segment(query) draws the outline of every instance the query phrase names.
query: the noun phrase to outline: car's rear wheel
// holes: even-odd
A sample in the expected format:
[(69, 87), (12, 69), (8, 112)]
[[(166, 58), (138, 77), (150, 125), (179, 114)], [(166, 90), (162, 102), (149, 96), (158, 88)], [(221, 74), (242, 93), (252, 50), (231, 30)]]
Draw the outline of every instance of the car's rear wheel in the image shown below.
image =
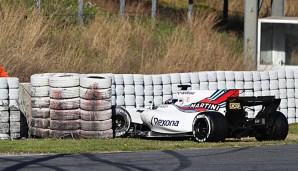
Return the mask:
[(197, 115), (193, 123), (193, 135), (195, 140), (199, 142), (217, 142), (224, 141), (227, 136), (228, 129), (227, 124), (226, 118), (220, 113), (216, 112), (208, 112), (206, 113)]
[(113, 126), (115, 137), (123, 137), (127, 136), (127, 134), (131, 125), (131, 119), (129, 114), (124, 108), (120, 107), (115, 107), (115, 109), (113, 111), (112, 118), (113, 122)]
[(255, 137), (258, 141), (277, 140), (283, 140), (287, 137), (288, 131), (288, 123), (287, 119), (283, 113), (276, 111), (275, 112), (270, 114), (269, 117), (268, 122), (269, 120), (269, 127), (266, 129), (257, 130), (257, 136)]

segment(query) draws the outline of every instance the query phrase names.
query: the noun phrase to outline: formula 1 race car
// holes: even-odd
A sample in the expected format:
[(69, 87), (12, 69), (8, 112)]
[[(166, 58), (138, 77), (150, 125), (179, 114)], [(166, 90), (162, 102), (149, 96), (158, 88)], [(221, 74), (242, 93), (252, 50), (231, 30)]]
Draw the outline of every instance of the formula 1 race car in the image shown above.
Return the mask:
[[(233, 138), (240, 139), (243, 137), (255, 137), (258, 141), (271, 140), (283, 140), (287, 137), (288, 131), (288, 122), (286, 116), (277, 110), (281, 100), (277, 99), (273, 96), (261, 96), (239, 97), (240, 90), (187, 90), (188, 85), (181, 85), (182, 90), (177, 92), (177, 98), (167, 100), (164, 105), (157, 107), (153, 104), (148, 108), (130, 108), (126, 109), (118, 106), (114, 108), (113, 117), (114, 127), (115, 133), (115, 137), (127, 137), (125, 136), (135, 137), (192, 137), (199, 142), (218, 142), (223, 141), (227, 138)], [(262, 108), (255, 117), (249, 119), (247, 110), (253, 110), (252, 107), (262, 105)]]

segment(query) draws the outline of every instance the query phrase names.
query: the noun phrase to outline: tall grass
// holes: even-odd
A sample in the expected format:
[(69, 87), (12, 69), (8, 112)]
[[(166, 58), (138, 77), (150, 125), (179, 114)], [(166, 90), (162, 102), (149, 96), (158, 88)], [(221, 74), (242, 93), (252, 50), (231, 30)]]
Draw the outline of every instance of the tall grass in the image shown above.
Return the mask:
[[(216, 13), (198, 12), (191, 24), (186, 20), (179, 24), (166, 23), (140, 17), (129, 17), (121, 19), (117, 16), (109, 15), (102, 13), (96, 15), (94, 20), (88, 24), (84, 25), (57, 23), (57, 20), (50, 16), (43, 16), (37, 11), (22, 4), (14, 5), (9, 4), (5, 1), (0, 3), (0, 63), (8, 72), (12, 76), (18, 77), (23, 81), (28, 81), (31, 75), (35, 73), (52, 72), (105, 73), (103, 72), (122, 73), (142, 73), (142, 74), (198, 71), (207, 70), (241, 70), (246, 69), (242, 62), (242, 53), (236, 53), (227, 45), (223, 44), (223, 36), (213, 29), (217, 23), (218, 17)], [(236, 36), (226, 36), (224, 41), (232, 43), (236, 40)]]

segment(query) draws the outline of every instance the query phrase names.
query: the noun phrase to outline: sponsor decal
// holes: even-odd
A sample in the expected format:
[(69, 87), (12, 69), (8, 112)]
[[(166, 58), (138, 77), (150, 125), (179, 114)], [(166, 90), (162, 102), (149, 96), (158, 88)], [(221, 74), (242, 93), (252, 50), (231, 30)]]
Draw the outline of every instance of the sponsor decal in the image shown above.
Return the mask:
[(194, 95), (195, 93), (196, 92), (191, 92), (187, 91), (185, 92), (177, 92), (177, 95)]
[(198, 103), (192, 103), (190, 106), (190, 108), (194, 108), (192, 109), (199, 108), (203, 108), (205, 109), (218, 111), (220, 108), (220, 106), (216, 104), (212, 104), (208, 103), (196, 102)]
[(174, 120), (160, 119), (154, 116), (151, 118), (151, 123), (149, 123), (153, 126), (158, 126), (162, 127), (175, 126), (175, 127), (179, 126), (179, 122), (178, 120)]
[(240, 103), (230, 103), (229, 106), (230, 109), (233, 110), (240, 110), (241, 108), (241, 107)]

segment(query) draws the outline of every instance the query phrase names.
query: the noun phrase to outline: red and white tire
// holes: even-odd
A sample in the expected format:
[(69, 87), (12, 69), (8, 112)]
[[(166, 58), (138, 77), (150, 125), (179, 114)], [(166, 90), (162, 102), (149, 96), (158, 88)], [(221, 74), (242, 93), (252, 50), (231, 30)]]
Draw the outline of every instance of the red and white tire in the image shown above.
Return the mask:
[(112, 105), (111, 99), (97, 100), (89, 100), (81, 99), (80, 101), (80, 105), (81, 109), (89, 111), (99, 111), (111, 109)]
[(91, 111), (81, 110), (81, 119), (85, 121), (98, 121), (107, 120), (112, 118), (112, 110), (110, 109), (106, 110), (100, 111)]
[(48, 108), (32, 108), (32, 117), (35, 118), (49, 118), (50, 116), (50, 109)]
[(107, 130), (112, 129), (112, 119), (108, 119), (110, 120), (100, 121), (86, 121), (82, 120), (81, 123), (81, 129), (87, 131), (103, 131)]
[(59, 74), (55, 74), (49, 77), (49, 86), (52, 87), (70, 87), (76, 87), (80, 85), (80, 78), (79, 74), (73, 73), (61, 73)]
[(80, 96), (80, 87), (69, 87), (65, 88), (50, 88), (50, 98), (57, 99), (65, 99), (76, 98)]
[(48, 129), (50, 125), (50, 121), (49, 119), (37, 118), (32, 118), (31, 121), (31, 126), (34, 127), (39, 128)]
[(81, 138), (90, 139), (108, 139), (113, 138), (113, 129), (108, 129), (110, 130), (100, 131), (89, 131), (81, 130), (80, 136)]
[(32, 108), (49, 108), (50, 104), (50, 97), (32, 97), (31, 100), (31, 104)]
[(49, 86), (35, 87), (31, 86), (31, 96), (34, 97), (47, 97), (49, 96), (49, 92), (50, 88)]
[(78, 109), (80, 106), (80, 98), (74, 98), (72, 99), (50, 99), (50, 108), (53, 109), (61, 110), (72, 109)]
[(80, 120), (50, 120), (50, 129), (53, 130), (76, 130), (80, 129), (81, 125), (81, 124)]
[(49, 136), (49, 129), (46, 129), (33, 127), (31, 129), (31, 134), (34, 136), (44, 138), (48, 138)]
[(84, 99), (91, 100), (95, 100), (110, 99), (112, 96), (112, 92), (111, 88), (103, 89), (89, 89), (81, 87), (80, 88), (80, 97)]
[(80, 117), (80, 109), (64, 110), (56, 110), (50, 109), (50, 118), (53, 120), (78, 120)]
[(97, 74), (89, 74), (81, 76), (80, 81), (80, 86), (85, 88), (94, 89), (104, 89), (111, 88), (112, 82), (112, 78), (110, 77), (104, 77), (103, 75)]

